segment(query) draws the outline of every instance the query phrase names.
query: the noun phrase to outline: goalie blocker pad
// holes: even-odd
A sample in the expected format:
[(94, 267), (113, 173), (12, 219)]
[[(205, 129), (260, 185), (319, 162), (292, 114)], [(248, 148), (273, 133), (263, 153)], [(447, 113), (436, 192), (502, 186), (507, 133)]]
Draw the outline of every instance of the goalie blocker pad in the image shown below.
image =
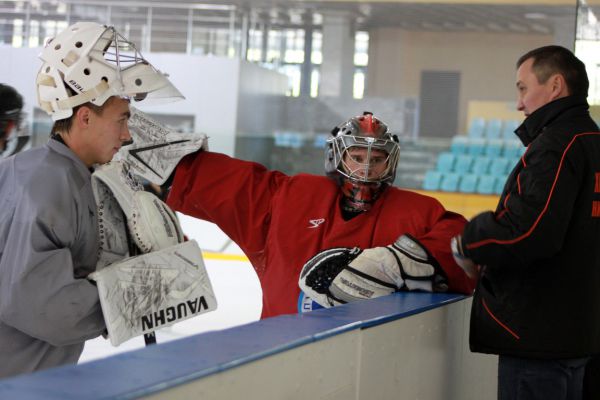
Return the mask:
[(158, 251), (126, 259), (108, 266), (89, 275), (89, 279), (96, 281), (103, 313), (110, 341), (113, 346), (117, 346), (129, 339), (217, 309), (217, 303), (210, 280), (205, 268), (199, 247), (196, 242), (192, 240)]
[(134, 107), (130, 106), (131, 115), (128, 122), (129, 131), (133, 140), (132, 144), (122, 147), (115, 156), (114, 160), (124, 160), (130, 164), (134, 173), (157, 185), (163, 185), (168, 179), (181, 159), (186, 155), (201, 150), (208, 150), (207, 135), (195, 133), (179, 133), (168, 128)]

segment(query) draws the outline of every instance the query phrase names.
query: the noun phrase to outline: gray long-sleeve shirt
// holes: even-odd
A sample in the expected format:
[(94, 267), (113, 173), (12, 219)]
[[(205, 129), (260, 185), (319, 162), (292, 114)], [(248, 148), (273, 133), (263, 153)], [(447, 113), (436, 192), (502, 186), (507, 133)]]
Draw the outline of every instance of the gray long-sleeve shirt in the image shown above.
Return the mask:
[(67, 147), (58, 141), (51, 140), (45, 146), (24, 152), (0, 162), (0, 378), (18, 374), (76, 362), (81, 354), (85, 341), (101, 334), (105, 328), (96, 288), (85, 277), (96, 269), (98, 246), (97, 216), (91, 185), (91, 174), (81, 160)]

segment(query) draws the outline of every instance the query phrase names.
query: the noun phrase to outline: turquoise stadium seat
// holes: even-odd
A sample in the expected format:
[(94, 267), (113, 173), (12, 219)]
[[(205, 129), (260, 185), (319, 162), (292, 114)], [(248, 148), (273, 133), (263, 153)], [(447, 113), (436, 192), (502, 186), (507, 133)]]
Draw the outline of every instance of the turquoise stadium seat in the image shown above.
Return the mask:
[(520, 125), (520, 121), (516, 120), (506, 120), (503, 124), (502, 131), (502, 135), (501, 135), (503, 139), (508, 141), (513, 140), (517, 138), (515, 133), (514, 132), (518, 127)]
[(506, 182), (507, 181), (499, 178), (496, 181), (494, 189), (494, 192), (497, 194), (501, 194), (504, 188), (504, 186)]
[(325, 134), (316, 134), (313, 140), (313, 147), (320, 148), (324, 148), (326, 145), (327, 138), (331, 135)]
[(304, 143), (304, 137), (301, 133), (291, 132), (277, 132), (274, 134), (275, 140), (275, 146), (281, 147), (285, 147), (298, 148), (302, 147)]
[(460, 179), (460, 175), (461, 174), (449, 172), (451, 173), (447, 173), (443, 174), (440, 186), (440, 189), (443, 191), (452, 192), (456, 192), (458, 189), (458, 187)]
[(456, 162), (455, 162), (453, 171), (458, 173), (461, 174), (465, 174), (469, 172), (470, 172), (473, 162), (473, 157), (468, 155), (460, 155), (456, 157)]
[(485, 124), (485, 119), (481, 118), (473, 118), (470, 122), (470, 124), (468, 130), (468, 136), (471, 138), (483, 138), (484, 136)]
[(488, 157), (476, 157), (473, 163), (471, 170), (472, 173), (476, 175), (485, 175), (488, 173), (490, 165), (492, 161), (492, 159)]
[(482, 194), (494, 194), (496, 189), (496, 182), (498, 178), (494, 176), (490, 175), (483, 175), (485, 176), (480, 176), (477, 185), (476, 192)]
[(286, 147), (287, 145), (287, 136), (282, 132), (275, 132), (274, 135), (274, 142), (275, 146), (282, 147)]
[(452, 138), (452, 139), (450, 147), (450, 152), (457, 155), (460, 154), (464, 154), (467, 152), (467, 148), (468, 138), (465, 136), (461, 136), (457, 135)]
[(304, 136), (300, 133), (293, 133), (291, 136), (290, 145), (291, 143), (290, 147), (295, 148), (299, 148), (303, 147), (304, 143)]
[(514, 141), (509, 141), (505, 143), (504, 150), (502, 155), (506, 158), (512, 158), (519, 157), (523, 154), (526, 149), (522, 144), (520, 141), (512, 140)]
[(485, 137), (488, 139), (498, 139), (501, 137), (502, 131), (502, 121), (498, 119), (491, 119), (487, 121), (485, 129)]
[(512, 167), (510, 165), (510, 159), (504, 158), (496, 158), (491, 161), (489, 169), (489, 175), (497, 177), (505, 177)]
[(447, 152), (443, 152), (438, 155), (436, 166), (436, 170), (442, 172), (448, 172), (453, 171), (457, 156), (451, 153)]
[(486, 142), (485, 139), (481, 138), (471, 138), (468, 143), (467, 148), (467, 153), (470, 155), (475, 156), (484, 155), (486, 146)]
[(430, 170), (426, 172), (423, 183), (423, 190), (436, 191), (440, 190), (440, 185), (442, 177), (442, 173), (434, 170)]
[(466, 174), (461, 177), (460, 182), (458, 187), (458, 191), (464, 193), (471, 193), (475, 192), (477, 183), (479, 178), (477, 175), (473, 174)]
[(504, 145), (504, 141), (501, 139), (491, 139), (493, 140), (488, 140), (485, 147), (484, 154), (489, 157), (500, 157), (502, 154)]

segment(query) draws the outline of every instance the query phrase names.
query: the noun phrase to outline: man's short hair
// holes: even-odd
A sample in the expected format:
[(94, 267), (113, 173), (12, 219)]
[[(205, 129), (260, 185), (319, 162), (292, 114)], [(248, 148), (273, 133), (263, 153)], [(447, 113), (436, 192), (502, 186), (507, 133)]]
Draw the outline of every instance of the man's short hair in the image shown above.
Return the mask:
[(22, 118), (23, 98), (19, 92), (13, 87), (6, 84), (0, 83), (0, 136), (5, 133), (7, 127), (9, 122), (13, 122), (17, 125), (19, 125)]
[(553, 74), (559, 74), (564, 77), (570, 95), (587, 97), (589, 85), (589, 81), (584, 63), (579, 59), (569, 50), (563, 47), (555, 45), (551, 45), (534, 49), (521, 56), (517, 62), (517, 69), (529, 59), (533, 59), (532, 69), (539, 83), (544, 84)]
[(50, 135), (53, 136), (60, 133), (69, 133), (72, 127), (73, 121), (75, 117), (78, 110), (83, 107), (86, 107), (90, 109), (97, 115), (101, 115), (104, 108), (112, 101), (112, 96), (101, 106), (94, 105), (93, 103), (89, 102), (80, 105), (73, 108), (73, 114), (68, 118), (55, 121), (52, 128)]

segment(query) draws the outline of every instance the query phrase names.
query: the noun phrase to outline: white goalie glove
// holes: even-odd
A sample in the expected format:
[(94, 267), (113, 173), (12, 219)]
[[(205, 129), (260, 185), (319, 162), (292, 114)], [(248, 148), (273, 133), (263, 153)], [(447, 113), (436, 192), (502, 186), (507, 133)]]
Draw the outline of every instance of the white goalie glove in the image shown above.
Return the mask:
[(113, 161), (96, 169), (92, 176), (92, 187), (97, 203), (101, 245), (99, 261), (100, 268), (122, 258), (128, 254), (127, 237), (126, 228), (131, 237), (142, 253), (147, 253), (172, 246), (183, 241), (183, 234), (177, 218), (173, 211), (156, 196), (144, 190), (131, 174), (127, 163), (120, 161)]
[(216, 310), (217, 302), (201, 256), (200, 250), (196, 242), (192, 240), (158, 251), (126, 259), (111, 265), (89, 275), (89, 279), (96, 281), (99, 293), (101, 305), (111, 344), (116, 346), (131, 338), (156, 330), (204, 313)]
[(408, 235), (403, 235), (392, 245), (362, 250), (358, 248), (335, 248), (320, 252), (305, 264), (300, 275), (299, 286), (304, 293), (322, 306), (329, 307), (353, 301), (378, 297), (402, 290), (419, 290), (431, 292), (445, 292), (448, 288), (446, 275), (437, 262), (417, 240)]
[(123, 161), (115, 161), (98, 167), (92, 175), (92, 187), (97, 203), (100, 240), (99, 256), (96, 271), (88, 277), (97, 282), (101, 306), (111, 343), (115, 346), (133, 337), (152, 331), (218, 308), (209, 278), (205, 270), (200, 250), (195, 241), (181, 243), (184, 239), (178, 219), (172, 210), (153, 194), (144, 191), (141, 185), (130, 172), (129, 165)]
[(134, 107), (130, 107), (131, 116), (127, 125), (134, 143), (122, 147), (115, 156), (114, 160), (125, 160), (132, 167), (132, 172), (155, 184), (162, 185), (170, 176), (179, 162), (185, 155), (190, 154), (202, 149), (208, 150), (206, 135), (193, 133), (179, 133), (171, 130)]

